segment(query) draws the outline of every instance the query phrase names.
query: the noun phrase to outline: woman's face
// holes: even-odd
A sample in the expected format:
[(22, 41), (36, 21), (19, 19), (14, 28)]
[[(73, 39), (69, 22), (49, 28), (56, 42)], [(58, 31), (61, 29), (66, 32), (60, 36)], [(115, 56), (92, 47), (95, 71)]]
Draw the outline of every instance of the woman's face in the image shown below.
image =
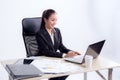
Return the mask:
[(51, 14), (51, 15), (48, 19), (44, 18), (45, 24), (45, 26), (49, 29), (53, 29), (54, 27), (57, 22), (57, 18), (56, 13), (55, 13)]

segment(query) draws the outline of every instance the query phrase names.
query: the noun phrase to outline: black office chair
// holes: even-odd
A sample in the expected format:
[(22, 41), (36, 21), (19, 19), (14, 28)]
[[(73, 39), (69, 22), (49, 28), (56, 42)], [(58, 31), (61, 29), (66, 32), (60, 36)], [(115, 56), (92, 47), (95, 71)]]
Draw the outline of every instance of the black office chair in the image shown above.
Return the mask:
[[(39, 52), (37, 43), (36, 38), (35, 36), (38, 31), (39, 31), (41, 23), (42, 18), (40, 17), (36, 17), (38, 18), (24, 18), (22, 21), (23, 30), (22, 33), (24, 41), (27, 54), (27, 57), (34, 56), (39, 56), (38, 52), (39, 54)], [(63, 76), (65, 77), (62, 77), (50, 79), (48, 80), (57, 80), (55, 79), (59, 80), (57, 79), (62, 80), (66, 80), (64, 79), (68, 76)]]
[(22, 25), (23, 29), (22, 33), (23, 37), (26, 50), (27, 54), (27, 57), (34, 56), (38, 56), (38, 52), (39, 52), (37, 43), (36, 38), (35, 36), (38, 31), (40, 28), (42, 18), (41, 17), (37, 17), (35, 18), (24, 18), (22, 21)]

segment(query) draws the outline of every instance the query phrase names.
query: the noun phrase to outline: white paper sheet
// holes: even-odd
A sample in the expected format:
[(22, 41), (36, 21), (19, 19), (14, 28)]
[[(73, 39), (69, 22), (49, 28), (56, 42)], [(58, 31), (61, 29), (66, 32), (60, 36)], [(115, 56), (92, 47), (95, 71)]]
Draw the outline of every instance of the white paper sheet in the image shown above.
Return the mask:
[(81, 68), (72, 64), (73, 63), (63, 63), (59, 60), (51, 60), (47, 59), (43, 59), (41, 60), (35, 60), (30, 64), (32, 64), (42, 71), (44, 73), (60, 73), (69, 72), (75, 70), (73, 71), (77, 70), (81, 70)]

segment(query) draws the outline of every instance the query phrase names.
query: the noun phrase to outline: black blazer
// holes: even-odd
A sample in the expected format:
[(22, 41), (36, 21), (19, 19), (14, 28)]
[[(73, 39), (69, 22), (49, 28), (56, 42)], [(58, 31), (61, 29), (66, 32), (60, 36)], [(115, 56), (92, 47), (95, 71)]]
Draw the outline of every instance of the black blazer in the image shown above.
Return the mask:
[[(36, 39), (38, 44), (39, 54), (40, 55), (48, 56), (53, 57), (62, 57), (63, 53), (67, 53), (69, 51), (71, 51), (65, 47), (62, 42), (62, 39), (60, 31), (58, 28), (54, 28), (54, 46), (51, 39), (51, 38), (49, 34), (45, 28), (41, 28), (36, 35)], [(57, 52), (58, 49), (60, 52)]]

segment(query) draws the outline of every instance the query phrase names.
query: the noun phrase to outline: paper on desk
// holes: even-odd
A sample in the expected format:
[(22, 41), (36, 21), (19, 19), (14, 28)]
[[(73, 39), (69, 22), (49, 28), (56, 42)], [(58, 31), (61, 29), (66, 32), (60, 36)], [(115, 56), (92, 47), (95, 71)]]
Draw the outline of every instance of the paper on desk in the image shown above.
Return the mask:
[(73, 63), (63, 63), (59, 60), (51, 60), (47, 59), (43, 59), (41, 60), (35, 60), (30, 64), (32, 64), (42, 71), (44, 73), (63, 73), (73, 71), (80, 69), (81, 71), (81, 68), (72, 64)]

